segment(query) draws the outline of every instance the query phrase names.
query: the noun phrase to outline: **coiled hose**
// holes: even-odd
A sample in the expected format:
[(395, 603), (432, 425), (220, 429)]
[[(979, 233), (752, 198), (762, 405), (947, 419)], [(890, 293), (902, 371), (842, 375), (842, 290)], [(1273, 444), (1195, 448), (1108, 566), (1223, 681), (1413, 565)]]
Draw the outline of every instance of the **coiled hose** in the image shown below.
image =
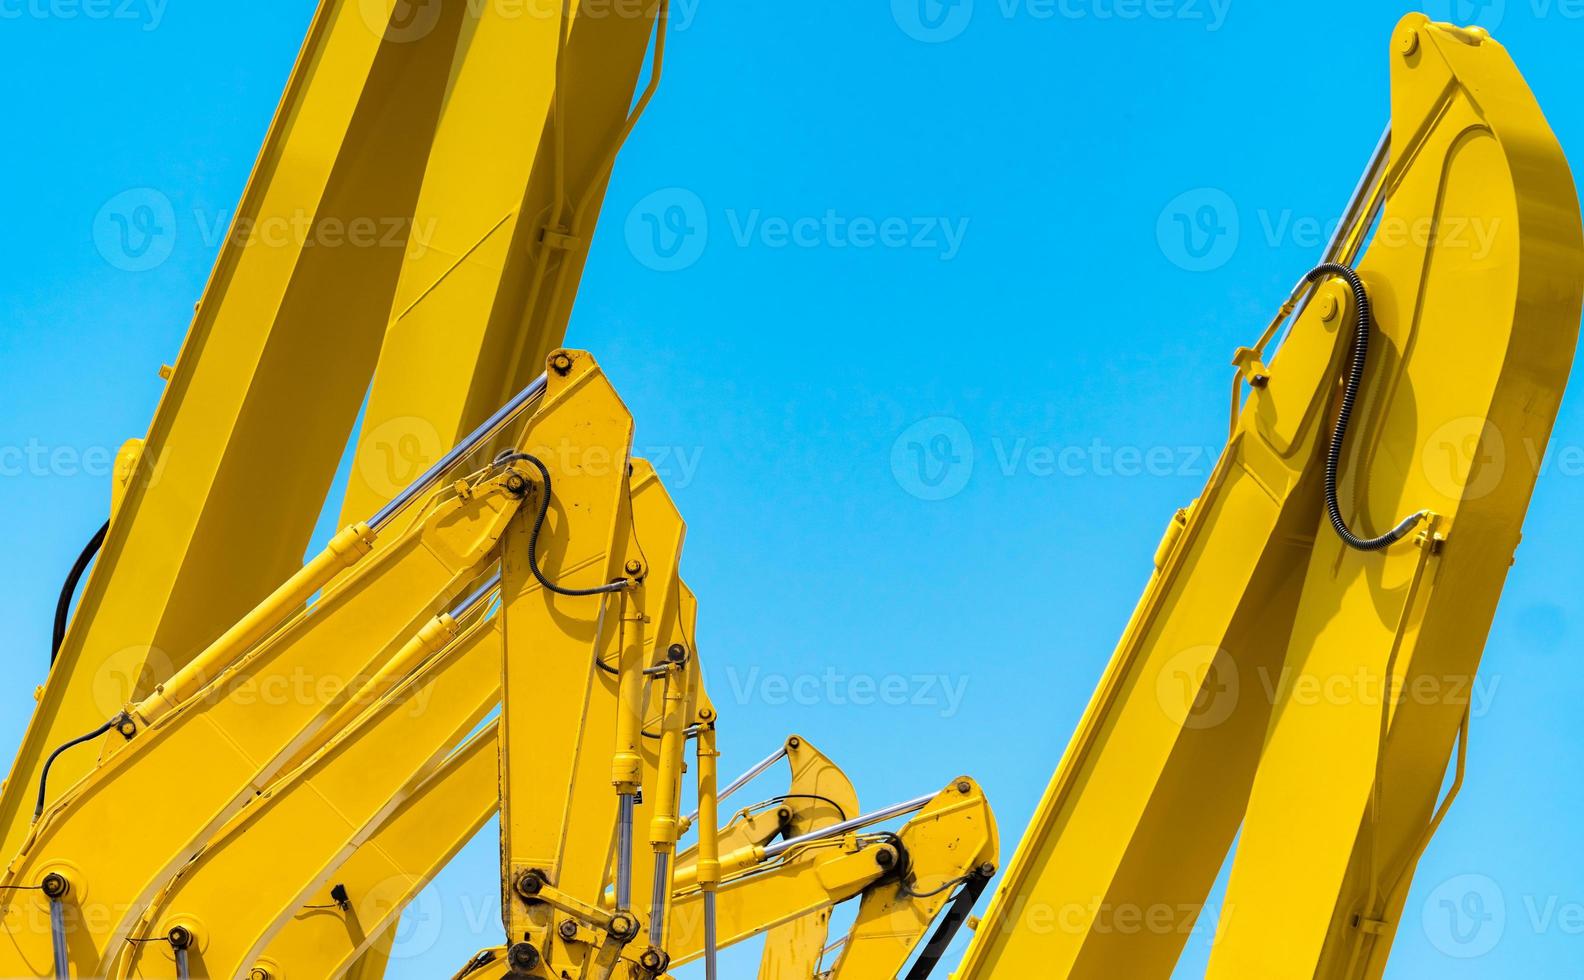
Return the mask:
[(493, 461), (498, 468), (521, 460), (534, 466), (540, 474), (543, 485), (543, 494), (530, 532), (528, 546), (528, 564), (533, 576), (545, 590), (561, 596), (574, 597), (601, 595), (624, 591), (629, 586), (626, 580), (620, 580), (597, 587), (577, 589), (564, 587), (548, 579), (539, 568), (537, 550), (540, 536), (546, 520), (551, 502), (552, 484), (550, 472), (543, 462), (531, 454), (519, 452), (504, 452)]
[(1355, 403), (1363, 383), (1372, 317), (1371, 304), (1363, 282), (1353, 269), (1339, 263), (1327, 262), (1316, 267), (1304, 276), (1304, 282), (1311, 283), (1333, 275), (1346, 280), (1353, 294), (1356, 314), (1354, 343), (1341, 401), (1326, 458), (1324, 481), (1324, 493), (1329, 519), (1335, 531), (1347, 546), (1357, 550), (1369, 552), (1382, 550), (1400, 540), (1429, 514), (1423, 510), (1414, 513), (1380, 536), (1367, 538), (1356, 535), (1348, 526), (1340, 510), (1338, 498), (1338, 473), (1346, 435)]

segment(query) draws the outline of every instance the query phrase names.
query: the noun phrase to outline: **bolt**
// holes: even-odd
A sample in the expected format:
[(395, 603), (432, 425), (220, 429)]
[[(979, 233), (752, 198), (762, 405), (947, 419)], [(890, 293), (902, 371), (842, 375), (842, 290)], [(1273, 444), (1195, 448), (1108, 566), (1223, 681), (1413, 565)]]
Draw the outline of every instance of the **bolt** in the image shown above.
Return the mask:
[(632, 559), (627, 562), (625, 566), (625, 570), (628, 575), (635, 577), (642, 573), (643, 569), (643, 565), (641, 561), (637, 559)]
[(896, 853), (888, 847), (879, 849), (876, 854), (876, 861), (879, 866), (884, 869), (890, 869), (896, 864)]
[(995, 865), (991, 863), (985, 863), (980, 865), (976, 869), (976, 873), (983, 878), (988, 879), (994, 876), (997, 870)]
[(685, 661), (687, 657), (687, 648), (681, 644), (673, 644), (668, 648), (667, 655), (670, 662), (679, 664)]
[(167, 935), (167, 939), (173, 949), (180, 950), (190, 949), (194, 943), (194, 936), (189, 928), (182, 926), (175, 926), (170, 929)]
[(957, 791), (962, 794), (967, 795), (972, 791), (972, 784), (967, 780), (960, 780), (956, 785)]
[(558, 374), (564, 376), (570, 371), (573, 363), (572, 358), (566, 352), (557, 352), (550, 359), (549, 363), (551, 368)]
[(523, 477), (516, 473), (512, 473), (505, 479), (505, 489), (514, 497), (523, 495), (527, 487), (527, 483)]
[(1320, 300), (1319, 311), (1322, 320), (1327, 321), (1331, 321), (1337, 316), (1340, 311), (1340, 306), (1335, 296), (1329, 293), (1322, 296)]
[(250, 970), (249, 976), (249, 980), (270, 980), (270, 973), (265, 969), (261, 967), (255, 967)]
[(1399, 38), (1398, 45), (1398, 51), (1405, 57), (1411, 56), (1417, 50), (1419, 43), (1418, 33), (1416, 29), (1409, 29)]
[(643, 952), (639, 959), (640, 967), (653, 974), (659, 974), (667, 965), (667, 957), (659, 950), (652, 947)]
[(547, 881), (543, 873), (535, 869), (531, 869), (520, 874), (517, 878), (514, 887), (519, 896), (526, 899), (531, 899), (538, 896)]
[(800, 748), (802, 744), (800, 737), (793, 736), (787, 740), (787, 747), (794, 750)]
[(626, 913), (617, 913), (611, 918), (608, 930), (611, 936), (622, 942), (628, 942), (639, 933), (639, 923), (634, 917)]
[(41, 883), (41, 889), (47, 897), (53, 900), (59, 900), (65, 897), (70, 889), (70, 883), (63, 875), (56, 873), (50, 873), (44, 877)]
[(575, 939), (578, 933), (578, 925), (576, 921), (571, 919), (566, 919), (559, 924), (558, 929), (558, 933), (563, 940), (567, 941), (571, 941)]
[(536, 948), (527, 942), (520, 942), (512, 945), (508, 950), (507, 957), (509, 967), (516, 972), (526, 972), (534, 970), (540, 964), (540, 956)]

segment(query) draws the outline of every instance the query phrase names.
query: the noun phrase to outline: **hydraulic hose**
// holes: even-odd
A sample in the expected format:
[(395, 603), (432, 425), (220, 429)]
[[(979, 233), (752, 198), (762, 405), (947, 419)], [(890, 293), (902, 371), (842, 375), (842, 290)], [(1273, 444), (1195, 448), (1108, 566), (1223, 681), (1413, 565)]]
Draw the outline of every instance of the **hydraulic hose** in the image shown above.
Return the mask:
[(77, 558), (64, 583), (58, 599), (55, 614), (50, 662), (53, 666), (63, 643), (69, 621), (71, 602), (80, 581), (88, 566), (103, 545), (109, 528), (109, 520), (94, 534)]
[(1365, 552), (1379, 551), (1401, 540), (1411, 529), (1428, 516), (1428, 511), (1421, 510), (1404, 519), (1389, 531), (1376, 537), (1360, 537), (1349, 528), (1341, 512), (1338, 499), (1338, 473), (1345, 439), (1356, 400), (1363, 383), (1372, 317), (1370, 301), (1363, 282), (1353, 269), (1339, 263), (1326, 262), (1304, 275), (1304, 282), (1315, 282), (1333, 274), (1347, 282), (1353, 294), (1356, 316), (1354, 342), (1341, 402), (1326, 457), (1324, 480), (1324, 493), (1329, 519), (1338, 536), (1351, 548)]
[(545, 590), (558, 595), (569, 597), (593, 596), (621, 592), (628, 588), (628, 582), (622, 580), (591, 588), (577, 589), (563, 587), (549, 580), (540, 569), (538, 562), (537, 549), (540, 536), (547, 518), (551, 501), (552, 483), (550, 472), (543, 462), (532, 454), (517, 452), (508, 452), (495, 459), (496, 466), (503, 466), (515, 461), (525, 461), (534, 466), (539, 473), (543, 484), (543, 492), (529, 537), (527, 556), (530, 570), (534, 577)]

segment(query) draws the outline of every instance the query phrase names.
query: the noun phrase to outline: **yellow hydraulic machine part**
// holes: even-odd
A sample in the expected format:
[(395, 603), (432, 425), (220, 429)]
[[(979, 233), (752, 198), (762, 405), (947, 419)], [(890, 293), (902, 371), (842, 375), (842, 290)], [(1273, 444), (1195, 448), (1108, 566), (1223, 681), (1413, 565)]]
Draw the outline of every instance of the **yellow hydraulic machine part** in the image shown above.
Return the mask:
[[(260, 955), (258, 965), (285, 964), (309, 977), (338, 977), (350, 969), (374, 969), (379, 963), (364, 964), (362, 958), (383, 939), (393, 935), (400, 916), (432, 879), (497, 813), (499, 744), (493, 724), (452, 755), (348, 856), (333, 875), (335, 886), (326, 887), (291, 914)], [(344, 901), (331, 894), (336, 885), (343, 889)]]
[[(716, 849), (727, 853), (749, 846), (766, 846), (778, 839), (802, 837), (860, 814), (858, 796), (850, 781), (837, 765), (801, 736), (793, 735), (775, 752), (718, 792), (717, 806), (784, 759), (788, 763), (792, 777), (788, 792), (740, 809), (718, 833)], [(773, 927), (766, 935), (759, 974), (761, 980), (812, 975), (823, 955), (829, 933), (830, 909), (824, 909)], [(678, 855), (678, 874), (685, 875), (697, 865), (699, 850), (696, 844)], [(683, 821), (684, 832), (698, 822), (697, 810)]]
[[(714, 719), (685, 718), (687, 672), (698, 669), (697, 654), (679, 628), (679, 597), (664, 586), (675, 577), (683, 530), (681, 519), (666, 500), (667, 526), (637, 529), (630, 481), (641, 476), (629, 466), (633, 425), (626, 408), (587, 354), (562, 351), (551, 356), (546, 404), (531, 422), (520, 444), (563, 449), (524, 459), (540, 475), (532, 490), (540, 516), (508, 531), (503, 557), (502, 616), (506, 650), (502, 708), (501, 801), (503, 913), (513, 969), (526, 975), (608, 977), (643, 966), (650, 973), (663, 971), (665, 914), (671, 889), (635, 890), (638, 836), (648, 830), (653, 854), (651, 883), (667, 879), (674, 869), (676, 791), (668, 783), (680, 776), (681, 728)], [(646, 694), (662, 697), (673, 692), (661, 749), (667, 784), (648, 787), (660, 812), (647, 829), (636, 823), (637, 798), (643, 789), (643, 731)], [(555, 753), (542, 750), (545, 732), (556, 732), (561, 742)], [(614, 898), (610, 911), (602, 907), (608, 877), (613, 878)], [(619, 628), (607, 633), (602, 627), (607, 618)]]
[[(595, 223), (617, 153), (656, 91), (664, 61), (666, 6), (662, 0), (640, 0), (620, 4), (543, 2), (521, 5), (444, 0), (467, 8), (470, 19), (413, 216), (425, 236), (409, 244), (367, 406), (342, 512), (347, 523), (371, 512), (542, 370), (546, 358), (563, 338)], [(649, 71), (640, 77), (654, 36)]]
[(337, 908), (351, 903), (351, 894), (336, 877), (340, 863), (452, 752), (497, 704), (501, 647), (495, 624), (484, 615), (487, 593), (465, 601), (456, 618), (471, 621), (467, 633), (430, 658), (310, 758), (251, 803), (175, 876), (145, 913), (118, 968), (120, 977), (183, 977), (284, 976), (285, 964), (260, 958), (273, 935), (290, 916), (328, 890)]
[[(140, 699), (273, 589), (300, 564), (374, 369), (402, 254), (402, 248), (315, 248), (313, 230), (365, 217), (410, 215), (423, 169), (427, 127), (432, 125), (451, 60), (443, 32), (405, 46), (384, 41), (380, 22), (400, 0), (335, 0), (320, 7), (309, 33), (147, 436), (118, 459), (119, 505), (0, 798), (0, 860), (14, 856), (29, 830), (34, 791), (45, 760), (56, 747), (101, 722), (123, 702)], [(67, 785), (88, 771), (92, 757), (74, 753), (55, 760), (55, 779)], [(411, 229), (404, 224), (381, 227), (380, 236), (401, 246)]]
[[(1373, 300), (1372, 362), (1342, 464), (1349, 522), (1377, 528), (1416, 508), (1431, 515), (1412, 537), (1377, 553), (1354, 550), (1322, 526), (1309, 561), (1286, 660), (1291, 680), (1280, 689), (1231, 874), (1225, 919), (1210, 964), (1211, 977), (1379, 977), (1383, 973), (1414, 868), (1451, 799), (1441, 794), (1449, 757), (1466, 737), (1471, 689), (1574, 356), (1584, 281), (1584, 253), (1576, 191), (1560, 147), (1507, 53), (1480, 29), (1458, 30), (1414, 15), (1400, 23), (1392, 40), (1393, 127), (1379, 231), (1357, 269)], [(1388, 240), (1387, 231), (1419, 222), (1438, 231), (1420, 240)], [(1485, 227), (1481, 246), (1452, 232), (1464, 221)]]
[[(720, 852), (717, 887), (718, 947), (740, 942), (771, 927), (822, 911), (861, 895), (857, 920), (849, 934), (837, 944), (841, 951), (829, 975), (834, 978), (894, 978), (912, 956), (941, 908), (958, 893), (977, 896), (994, 871), (1000, 852), (994, 819), (978, 785), (963, 776), (936, 794), (854, 818), (796, 838)], [(680, 966), (706, 955), (704, 892), (696, 872), (679, 875), (672, 962)], [(790, 964), (771, 964), (759, 975), (780, 980), (811, 980), (821, 973), (817, 961), (794, 970)], [(915, 813), (898, 834), (864, 833), (867, 827)], [(916, 975), (925, 977), (960, 922), (960, 916), (949, 928)]]
[[(658, 82), (664, 38), (664, 2), (623, 5), (619, 17), (578, 4), (547, 4), (527, 17), (498, 5), (442, 0), (415, 9), (403, 0), (322, 0), (149, 432), (118, 457), (115, 516), (0, 799), (0, 859), (14, 855), (28, 832), (33, 788), (51, 751), (97, 724), (121, 702), (140, 700), (264, 597), (299, 564), (366, 394), (368, 403), (345, 508), (349, 522), (377, 508), (530, 377), (561, 339), (612, 162)], [(74, 753), (55, 759), (52, 778), (67, 785), (86, 773), (92, 756)], [(656, 47), (643, 97), (632, 105), (653, 32)], [(498, 119), (502, 91), (512, 92), (510, 120)]]
[[(488, 466), (474, 478), (443, 487), (446, 476), (543, 394), (543, 381), (529, 387), (368, 522), (348, 529), (273, 595), (163, 685), (95, 731), (105, 741), (105, 758), (73, 788), (39, 784), (36, 808), (41, 815), (4, 877), (7, 890), (0, 971), (11, 976), (60, 976), (68, 963), (83, 975), (106, 976), (141, 913), (173, 875), (258, 792), (268, 787), (306, 749), (333, 736), (326, 723), (343, 716), (346, 700), (391, 663), (417, 665), (445, 640), (449, 616), (430, 622), (482, 576), (494, 558), (496, 542), (520, 503), (526, 480), (508, 468)], [(382, 530), (395, 538), (390, 545), (369, 557), (371, 541)], [(301, 602), (321, 588), (324, 595), (304, 614)], [(139, 828), (135, 836), (126, 831), (133, 814)]]
[[(1392, 123), (1318, 269), (1302, 280), (1258, 344), (1237, 352), (1233, 435), (1201, 498), (1171, 523), (1148, 588), (963, 963), (959, 976), (1168, 977), (1241, 822), (1242, 832), (1210, 970), (1213, 977), (1380, 977), (1412, 869), (1451, 798), (1436, 802), (1449, 756), (1467, 723), (1467, 696), (1571, 362), (1584, 286), (1584, 252), (1576, 195), (1559, 147), (1505, 51), (1482, 31), (1433, 23), (1417, 13), (1402, 20), (1392, 40)], [(1292, 330), (1274, 357), (1267, 347), (1295, 309)], [(1154, 925), (1126, 929), (1123, 914)]]

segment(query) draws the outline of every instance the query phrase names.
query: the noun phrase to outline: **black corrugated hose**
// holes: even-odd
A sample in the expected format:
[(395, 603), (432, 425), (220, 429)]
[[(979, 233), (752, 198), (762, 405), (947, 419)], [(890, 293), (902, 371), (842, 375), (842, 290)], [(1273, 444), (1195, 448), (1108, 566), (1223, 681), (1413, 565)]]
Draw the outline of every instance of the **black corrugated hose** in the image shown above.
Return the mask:
[(1333, 275), (1346, 280), (1353, 293), (1356, 315), (1354, 344), (1341, 402), (1326, 457), (1324, 484), (1325, 500), (1330, 521), (1337, 534), (1349, 547), (1362, 551), (1379, 551), (1399, 541), (1429, 514), (1425, 511), (1416, 512), (1382, 535), (1368, 538), (1358, 536), (1349, 528), (1340, 510), (1338, 498), (1338, 473), (1345, 439), (1355, 402), (1362, 386), (1368, 350), (1372, 313), (1369, 297), (1362, 281), (1353, 269), (1338, 263), (1328, 262), (1318, 266), (1305, 275), (1304, 282), (1314, 282)]

